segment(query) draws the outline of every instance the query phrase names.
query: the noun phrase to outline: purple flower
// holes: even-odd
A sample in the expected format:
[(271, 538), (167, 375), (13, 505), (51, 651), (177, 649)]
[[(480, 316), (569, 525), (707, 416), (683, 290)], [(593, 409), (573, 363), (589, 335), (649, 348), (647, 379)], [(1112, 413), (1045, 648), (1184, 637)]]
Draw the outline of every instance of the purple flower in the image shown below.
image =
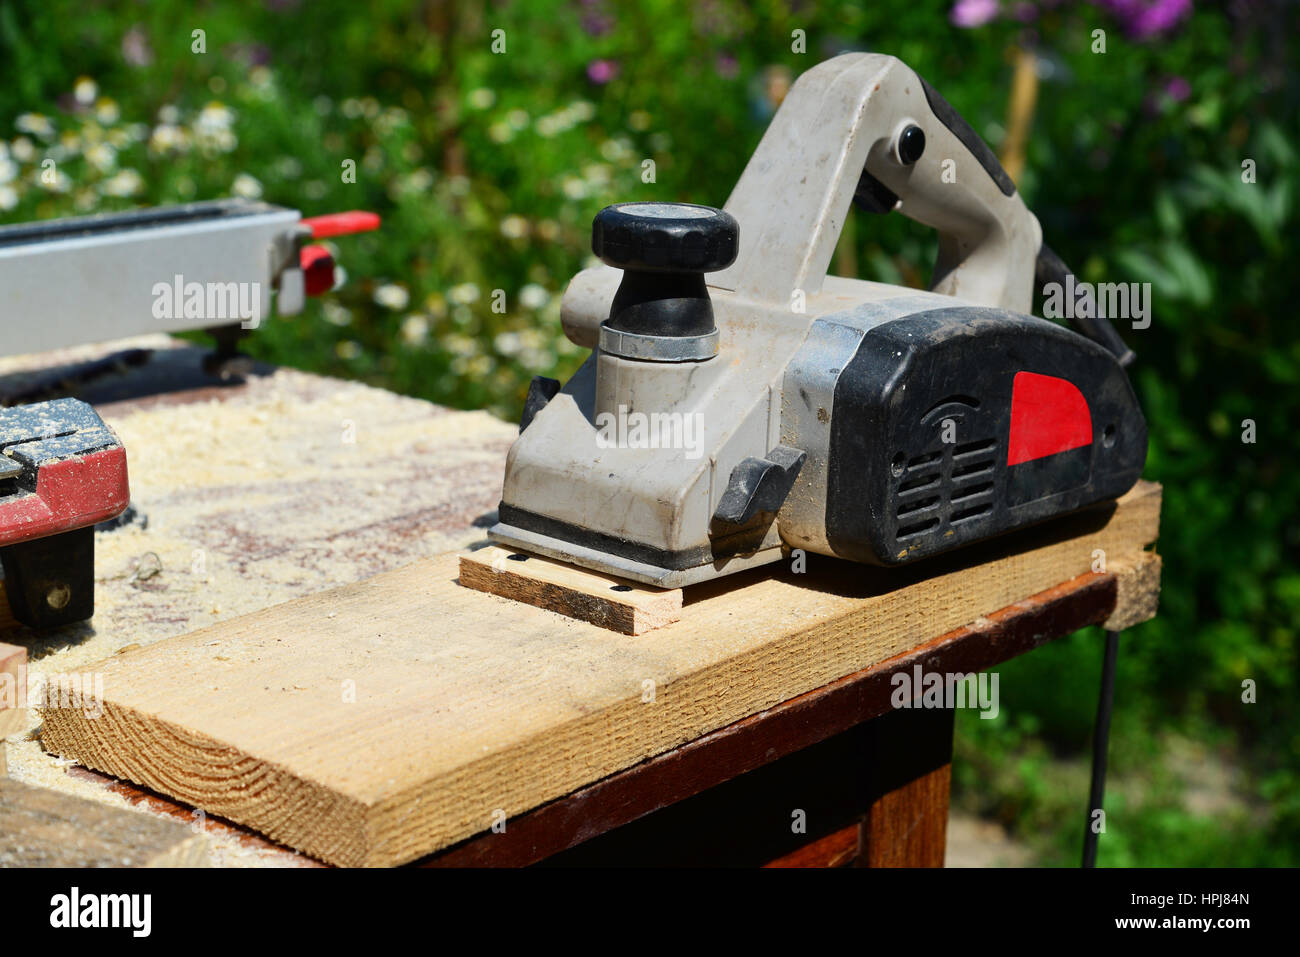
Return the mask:
[(999, 0), (957, 0), (950, 12), (949, 19), (953, 25), (963, 28), (973, 28), (986, 24), (995, 18), (999, 12)]
[(738, 74), (739, 70), (738, 62), (734, 56), (729, 53), (723, 53), (718, 56), (715, 61), (715, 68), (718, 74), (723, 77), (729, 79), (735, 78)]
[(1188, 98), (1191, 92), (1191, 88), (1189, 82), (1184, 78), (1180, 76), (1174, 76), (1167, 80), (1165, 86), (1165, 92), (1174, 102), (1180, 102)]
[(1192, 7), (1191, 0), (1100, 0), (1101, 5), (1112, 12), (1121, 22), (1130, 37), (1140, 40), (1150, 38), (1171, 29), (1190, 14)]
[(597, 84), (604, 84), (609, 82), (617, 76), (619, 70), (617, 62), (606, 59), (598, 59), (590, 62), (587, 67), (587, 76), (590, 81)]

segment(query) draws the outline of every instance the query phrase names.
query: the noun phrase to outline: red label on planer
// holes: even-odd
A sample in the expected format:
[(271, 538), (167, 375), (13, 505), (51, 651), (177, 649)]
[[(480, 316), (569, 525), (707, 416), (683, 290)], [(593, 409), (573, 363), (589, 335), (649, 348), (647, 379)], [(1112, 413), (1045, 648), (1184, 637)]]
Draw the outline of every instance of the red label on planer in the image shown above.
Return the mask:
[(1086, 399), (1073, 383), (1057, 377), (1022, 371), (1014, 377), (1008, 443), (1008, 467), (1091, 444), (1093, 433), (1090, 411)]

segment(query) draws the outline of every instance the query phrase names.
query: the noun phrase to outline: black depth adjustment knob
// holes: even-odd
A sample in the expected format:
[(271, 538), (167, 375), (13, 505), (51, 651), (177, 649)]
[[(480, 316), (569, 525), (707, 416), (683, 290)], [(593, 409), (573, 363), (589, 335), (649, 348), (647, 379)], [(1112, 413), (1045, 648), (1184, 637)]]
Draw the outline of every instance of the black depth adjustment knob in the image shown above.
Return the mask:
[(707, 206), (652, 202), (616, 204), (603, 209), (593, 221), (592, 250), (605, 263), (625, 271), (600, 335), (600, 349), (607, 354), (648, 361), (702, 361), (717, 354), (718, 334), (703, 274), (729, 267), (737, 256), (739, 228), (735, 219), (724, 211)]

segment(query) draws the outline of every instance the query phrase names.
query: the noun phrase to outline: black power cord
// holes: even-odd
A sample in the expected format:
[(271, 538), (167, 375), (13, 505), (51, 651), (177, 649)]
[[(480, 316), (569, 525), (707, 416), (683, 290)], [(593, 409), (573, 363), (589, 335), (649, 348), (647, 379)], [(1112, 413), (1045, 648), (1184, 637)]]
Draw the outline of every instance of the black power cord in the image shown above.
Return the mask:
[[(1089, 807), (1085, 824), (1082, 867), (1093, 868), (1096, 861), (1100, 822), (1093, 817), (1103, 809), (1109, 733), (1114, 699), (1115, 675), (1120, 632), (1107, 630), (1097, 713), (1094, 729)], [(1102, 346), (1114, 355), (1122, 368), (1127, 368), (1136, 356), (1123, 341), (1109, 321), (1094, 305), (1088, 315), (1074, 318), (1071, 323), (1080, 334)], [(1072, 272), (1062, 259), (1044, 243), (1035, 262), (1035, 282), (1040, 295), (1046, 295), (1045, 287), (1049, 282), (1065, 285)]]
[(1093, 751), (1089, 805), (1085, 826), (1082, 867), (1087, 868), (1095, 867), (1099, 837), (1098, 824), (1093, 818), (1102, 808), (1104, 796), (1109, 734), (1114, 701), (1115, 679), (1120, 632), (1107, 630), (1106, 634), (1099, 699), (1093, 739)]

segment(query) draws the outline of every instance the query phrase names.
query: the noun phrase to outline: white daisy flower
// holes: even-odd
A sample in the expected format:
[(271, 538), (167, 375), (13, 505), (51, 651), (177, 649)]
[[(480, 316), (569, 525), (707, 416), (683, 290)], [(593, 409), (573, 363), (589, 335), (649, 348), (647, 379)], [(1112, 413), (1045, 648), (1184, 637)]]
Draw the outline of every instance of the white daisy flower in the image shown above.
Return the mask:
[(550, 297), (545, 288), (535, 283), (529, 283), (522, 288), (519, 293), (519, 302), (525, 309), (538, 310), (546, 305)]
[(403, 285), (395, 283), (386, 283), (379, 286), (374, 290), (373, 299), (378, 304), (395, 311), (405, 309), (409, 304), (409, 292)]
[(246, 173), (240, 173), (233, 182), (231, 188), (232, 195), (249, 199), (257, 199), (261, 197), (263, 192), (261, 183), (254, 177)]

